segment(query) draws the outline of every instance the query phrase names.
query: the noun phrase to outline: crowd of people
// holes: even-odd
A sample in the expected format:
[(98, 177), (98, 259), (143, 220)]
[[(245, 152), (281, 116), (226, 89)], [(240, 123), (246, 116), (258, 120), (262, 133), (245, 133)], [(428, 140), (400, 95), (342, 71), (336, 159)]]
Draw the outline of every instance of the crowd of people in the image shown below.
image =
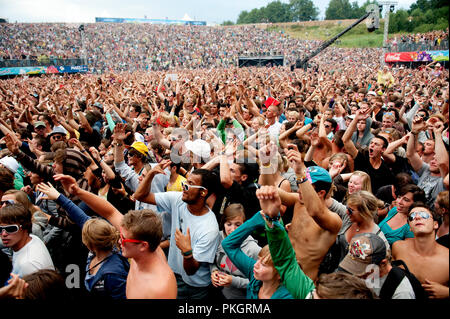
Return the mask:
[(427, 50), (448, 50), (449, 40), (449, 30), (448, 27), (445, 31), (441, 30), (432, 31), (423, 33), (407, 34), (395, 35), (391, 37), (388, 41), (389, 49), (395, 52)]
[[(318, 299), (416, 299), (449, 297), (448, 106), (449, 70), (434, 62), (416, 69), (380, 66), (381, 49), (340, 49), (331, 47), (313, 59), (309, 68), (292, 70), (288, 67), (238, 68), (227, 62), (238, 50), (258, 51), (268, 45), (295, 57), (299, 42), (245, 26), (238, 35), (234, 29), (169, 26), (88, 24), (86, 33), (97, 33), (88, 45), (90, 54), (104, 57), (95, 67), (110, 71), (99, 73), (6, 78), (0, 81), (0, 199), (1, 262), (0, 297), (34, 299), (82, 298), (129, 299)], [(2, 33), (8, 30), (7, 50), (3, 36), (1, 50), (11, 56), (37, 54), (53, 46), (54, 54), (70, 55), (74, 37), (58, 31), (63, 25), (42, 25), (36, 34), (15, 24), (2, 26)], [(146, 59), (155, 56), (162, 63), (174, 63), (170, 71), (138, 71)], [(19, 38), (34, 38), (47, 29), (46, 41), (21, 46)], [(81, 284), (68, 287), (77, 268)]]

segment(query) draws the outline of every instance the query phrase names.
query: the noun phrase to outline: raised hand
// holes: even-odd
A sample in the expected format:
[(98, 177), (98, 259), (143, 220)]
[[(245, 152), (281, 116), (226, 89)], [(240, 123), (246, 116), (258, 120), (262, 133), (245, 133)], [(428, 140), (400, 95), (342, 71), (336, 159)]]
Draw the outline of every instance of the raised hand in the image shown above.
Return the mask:
[(270, 185), (265, 185), (256, 191), (256, 195), (260, 203), (260, 205), (263, 215), (268, 215), (269, 217), (273, 217), (277, 216), (280, 211), (281, 201), (278, 192), (278, 187)]
[(291, 167), (292, 167), (297, 175), (299, 175), (303, 174), (304, 166), (304, 165), (301, 153), (298, 150), (297, 146), (294, 144), (288, 144), (286, 150), (285, 148), (285, 153), (287, 157)]
[(50, 183), (44, 184), (46, 183), (41, 183), (37, 185), (37, 190), (45, 194), (46, 196), (42, 199), (55, 200), (60, 196), (60, 194)]
[(126, 124), (120, 123), (119, 123), (115, 125), (114, 131), (112, 137), (113, 135), (114, 140), (121, 142), (127, 138), (132, 132), (131, 131), (127, 132), (125, 132)]
[(413, 119), (412, 125), (411, 132), (420, 133), (418, 132), (422, 131), (426, 129), (426, 123), (421, 117), (417, 117)]
[(75, 196), (77, 195), (80, 188), (78, 185), (76, 180), (72, 176), (61, 174), (55, 174), (54, 176), (54, 180), (60, 182), (65, 190), (70, 194)]
[(90, 147), (89, 150), (91, 154), (92, 157), (99, 162), (100, 162), (101, 158), (99, 151), (94, 147)]
[(9, 151), (13, 154), (18, 154), (19, 152), (19, 148), (15, 139), (11, 134), (12, 133), (9, 133), (5, 135), (4, 140)]

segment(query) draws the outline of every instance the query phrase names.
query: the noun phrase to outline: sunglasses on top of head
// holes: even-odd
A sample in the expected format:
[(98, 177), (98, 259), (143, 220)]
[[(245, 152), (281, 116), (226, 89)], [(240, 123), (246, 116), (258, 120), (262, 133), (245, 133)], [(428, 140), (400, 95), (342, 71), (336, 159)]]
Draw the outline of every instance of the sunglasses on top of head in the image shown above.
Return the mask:
[(13, 200), (3, 200), (5, 201), (0, 201), (0, 206), (6, 205), (10, 205), (15, 204), (15, 201)]

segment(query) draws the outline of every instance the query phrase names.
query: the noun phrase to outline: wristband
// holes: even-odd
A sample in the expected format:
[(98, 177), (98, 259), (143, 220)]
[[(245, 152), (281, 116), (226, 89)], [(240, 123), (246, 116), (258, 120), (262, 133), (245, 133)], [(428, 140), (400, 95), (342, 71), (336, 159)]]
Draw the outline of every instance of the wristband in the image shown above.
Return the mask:
[(271, 217), (264, 213), (264, 216), (267, 221), (272, 222), (272, 223), (281, 219), (280, 211), (277, 216), (273, 217)]
[(193, 252), (192, 249), (191, 250), (184, 252), (182, 252), (182, 255), (185, 257), (192, 255)]

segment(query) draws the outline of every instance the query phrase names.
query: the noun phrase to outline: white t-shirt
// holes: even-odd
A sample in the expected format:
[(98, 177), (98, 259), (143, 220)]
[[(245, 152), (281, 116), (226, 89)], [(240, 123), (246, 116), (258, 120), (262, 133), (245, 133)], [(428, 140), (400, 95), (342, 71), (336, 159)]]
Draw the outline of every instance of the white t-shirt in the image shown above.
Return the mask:
[(13, 252), (13, 256), (12, 261), (13, 268), (12, 272), (19, 275), (21, 277), (35, 272), (42, 269), (48, 269), (55, 270), (52, 260), (47, 248), (40, 238), (30, 233), (31, 240), (23, 247), (17, 252)]
[[(215, 259), (215, 255), (219, 242), (219, 229), (216, 217), (211, 210), (202, 216), (198, 216), (191, 214), (187, 208), (187, 204), (182, 199), (182, 192), (167, 192), (163, 193), (155, 193), (155, 200), (157, 204), (158, 211), (164, 211), (169, 213), (172, 217), (170, 244), (168, 256), (168, 264), (175, 273), (181, 275), (185, 283), (195, 287), (207, 287), (211, 282), (209, 264), (213, 263)], [(188, 276), (183, 267), (183, 257), (181, 252), (176, 245), (175, 236), (175, 231), (178, 227), (185, 236), (188, 228), (190, 232), (192, 249), (195, 260), (201, 263), (200, 267), (194, 275)]]
[[(280, 123), (279, 123), (278, 119), (277, 119), (274, 124), (273, 124), (267, 128), (267, 130), (270, 136), (271, 136), (275, 139), (278, 140), (279, 135), (282, 124)], [(266, 119), (266, 124), (268, 124), (267, 121)]]

